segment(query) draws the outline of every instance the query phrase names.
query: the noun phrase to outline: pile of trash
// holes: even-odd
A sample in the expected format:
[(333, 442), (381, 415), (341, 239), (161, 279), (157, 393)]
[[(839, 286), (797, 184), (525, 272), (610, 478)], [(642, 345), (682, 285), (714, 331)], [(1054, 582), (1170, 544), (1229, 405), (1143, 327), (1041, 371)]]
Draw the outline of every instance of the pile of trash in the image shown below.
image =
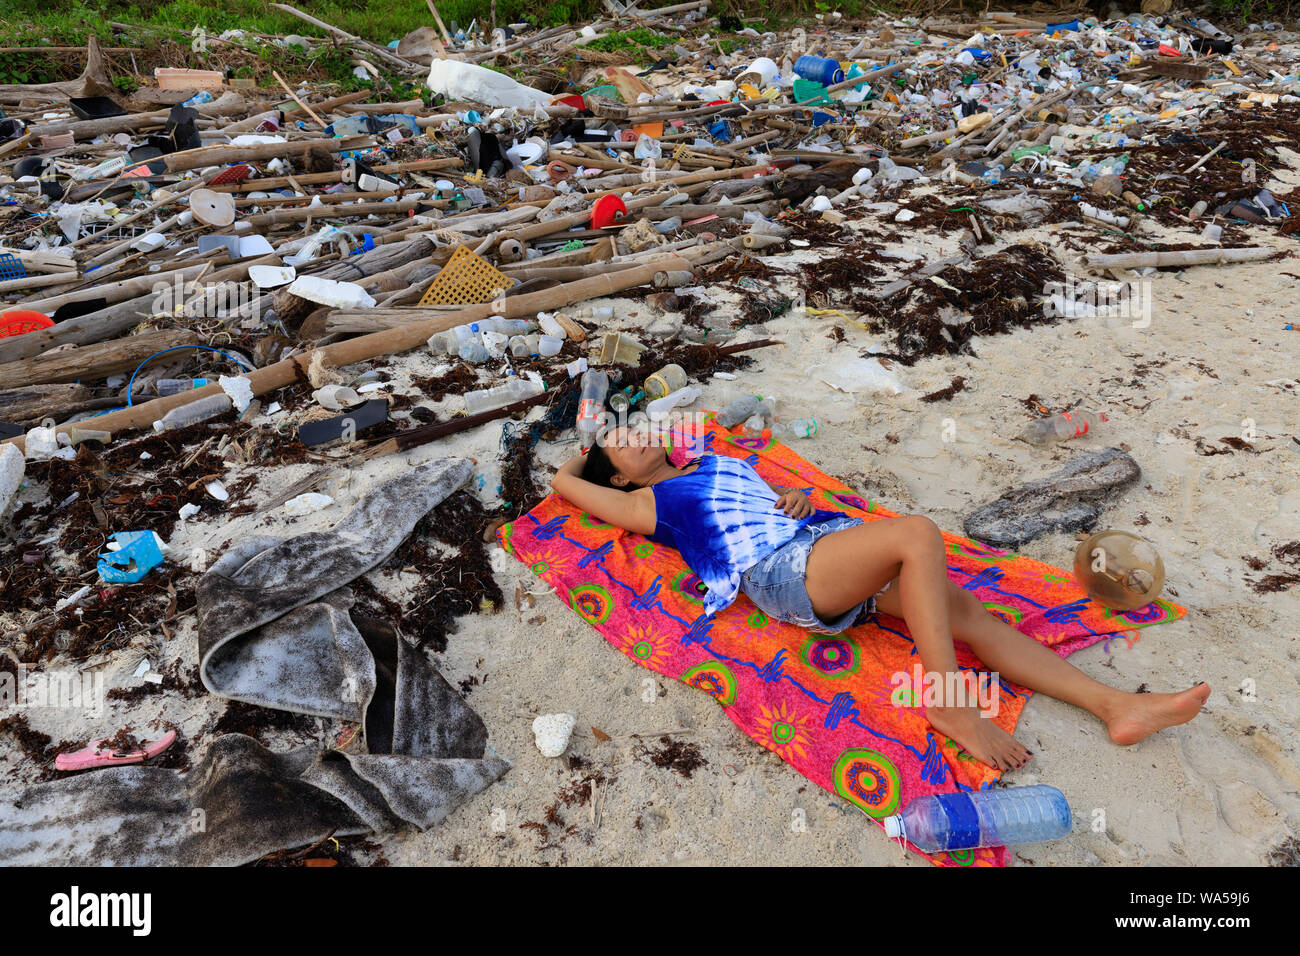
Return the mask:
[[(420, 25), (405, 37), (361, 39), (278, 3), (304, 20), (303, 46), (326, 37), (352, 51), (373, 88), (345, 94), (277, 78), (274, 88), (235, 81), (220, 71), (162, 69), (130, 98), (113, 87), (93, 37), (79, 79), (0, 90), (0, 531), (12, 542), (1, 562), (0, 646), (18, 661), (100, 659), (195, 610), (201, 569), (167, 547), (179, 524), (276, 509), (304, 517), (334, 504), (319, 488), (332, 470), (487, 428), (504, 461), (495, 511), (475, 506), (482, 525), (518, 516), (545, 493), (530, 456), (538, 440), (591, 440), (604, 412), (657, 418), (698, 401), (698, 381), (735, 371), (749, 350), (781, 345), (739, 333), (788, 312), (820, 325), (829, 313), (884, 336), (889, 345), (831, 372), (840, 392), (897, 394), (903, 369), (928, 355), (962, 353), (979, 337), (1095, 312), (1098, 293), (1165, 268), (1259, 260), (1280, 254), (1259, 239), (1300, 234), (1294, 196), (1265, 185), (1300, 149), (1300, 34), (1265, 22), (1232, 36), (1204, 19), (1176, 12), (1101, 20), (1084, 13), (848, 21), (834, 12), (786, 33), (763, 33), (698, 1), (649, 10), (609, 3), (610, 19), (566, 27)], [(734, 408), (735, 423), (790, 439), (818, 434), (814, 419), (788, 421), (757, 399)], [(250, 503), (261, 472), (305, 462), (317, 470), (257, 507)], [(434, 640), (450, 611), (423, 625), (382, 595), (361, 595), (392, 622)], [(946, 236), (954, 254), (938, 259), (885, 246), (925, 234)], [(387, 101), (388, 77), (423, 80), (422, 98)], [(433, 369), (417, 377), (392, 372), (394, 356), (423, 353)], [(615, 298), (643, 302), (635, 329), (616, 316)], [(486, 579), (456, 613), (492, 603), (489, 571)], [(1059, 225), (1057, 249), (1022, 234), (1045, 224)], [(1075, 252), (1091, 276), (1073, 283), (1064, 256)], [(121, 626), (125, 607), (142, 628)]]

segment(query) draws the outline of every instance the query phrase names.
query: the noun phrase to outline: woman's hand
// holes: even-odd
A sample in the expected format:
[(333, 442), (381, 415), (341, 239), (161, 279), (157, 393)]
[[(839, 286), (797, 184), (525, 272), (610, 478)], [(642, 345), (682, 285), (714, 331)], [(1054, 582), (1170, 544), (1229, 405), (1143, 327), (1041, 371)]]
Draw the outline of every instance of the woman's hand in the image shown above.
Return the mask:
[(788, 490), (779, 496), (775, 504), (775, 508), (784, 512), (787, 517), (796, 520), (800, 520), (814, 513), (815, 509), (806, 494), (797, 490)]

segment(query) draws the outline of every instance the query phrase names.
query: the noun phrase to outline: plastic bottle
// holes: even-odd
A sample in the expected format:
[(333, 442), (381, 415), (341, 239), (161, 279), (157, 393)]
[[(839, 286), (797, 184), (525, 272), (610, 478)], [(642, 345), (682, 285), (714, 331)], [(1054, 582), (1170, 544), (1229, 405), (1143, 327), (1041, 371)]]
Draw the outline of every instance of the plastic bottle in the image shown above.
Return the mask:
[(538, 324), (540, 329), (543, 334), (562, 339), (566, 338), (567, 334), (565, 328), (550, 313), (540, 312), (537, 317)]
[(1034, 421), (1023, 435), (1024, 439), (1035, 444), (1048, 444), (1071, 439), (1086, 434), (1099, 423), (1108, 421), (1107, 414), (1079, 411), (1055, 414), (1054, 416)]
[(772, 399), (761, 399), (744, 422), (743, 430), (746, 434), (755, 435), (763, 433), (769, 426), (775, 415), (774, 403)]
[(485, 389), (473, 390), (465, 393), (466, 410), (470, 414), (476, 414), (505, 406), (539, 394), (543, 391), (543, 387), (534, 381), (516, 376), (511, 376), (505, 383)]
[(926, 853), (994, 846), (1016, 845), (1060, 839), (1071, 831), (1072, 815), (1067, 800), (1059, 790), (1046, 784), (1020, 787), (922, 796), (912, 800), (902, 813), (884, 818), (885, 833), (891, 838), (904, 838)]
[(558, 354), (563, 346), (564, 338), (545, 334), (538, 336), (538, 344), (537, 348), (538, 354), (542, 357), (550, 357)]
[(1108, 210), (1101, 209), (1091, 204), (1080, 201), (1079, 206), (1080, 211), (1083, 215), (1098, 221), (1112, 224), (1126, 229), (1130, 221), (1128, 217), (1113, 213)]
[(701, 391), (696, 385), (682, 388), (648, 403), (645, 410), (652, 421), (662, 418), (669, 414), (673, 408), (690, 404), (700, 397)]
[(785, 436), (804, 439), (814, 437), (820, 428), (815, 418), (808, 417), (796, 419), (784, 425), (782, 432)]
[(846, 78), (838, 60), (810, 55), (803, 55), (796, 60), (794, 66), (794, 71), (798, 76), (828, 86), (841, 82)]
[(483, 364), (489, 360), (490, 354), (481, 341), (469, 341), (460, 346), (457, 352), (459, 357), (470, 364)]
[(74, 173), (74, 179), (83, 180), (106, 178), (114, 176), (126, 168), (129, 159), (125, 154), (105, 161), (92, 168), (80, 169)]
[(539, 354), (540, 337), (535, 334), (512, 336), (509, 340), (509, 346), (512, 357), (519, 358), (525, 358)]
[(686, 386), (687, 377), (685, 372), (680, 365), (670, 364), (647, 378), (644, 387), (647, 399), (652, 401), (670, 394)]
[(731, 428), (750, 417), (754, 414), (762, 400), (762, 396), (744, 396), (729, 403), (717, 416), (717, 423), (726, 428)]
[(604, 422), (604, 405), (609, 386), (609, 379), (605, 372), (597, 370), (588, 370), (582, 376), (579, 408), (576, 423), (582, 447), (587, 448), (593, 444), (597, 433)]
[(214, 417), (232, 409), (233, 405), (231, 399), (224, 392), (205, 397), (173, 409), (166, 413), (161, 420), (156, 421), (152, 424), (157, 433), (181, 428)]
[(160, 396), (168, 396), (207, 385), (209, 381), (205, 378), (194, 378), (178, 379), (164, 378), (156, 381), (156, 393)]

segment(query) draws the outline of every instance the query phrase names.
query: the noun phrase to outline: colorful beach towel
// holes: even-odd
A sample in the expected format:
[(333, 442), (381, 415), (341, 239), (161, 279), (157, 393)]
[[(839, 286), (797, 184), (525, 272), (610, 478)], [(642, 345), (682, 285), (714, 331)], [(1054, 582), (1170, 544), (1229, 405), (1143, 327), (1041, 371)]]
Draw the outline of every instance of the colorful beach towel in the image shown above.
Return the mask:
[[(912, 673), (920, 661), (903, 621), (882, 614), (839, 635), (819, 635), (768, 618), (744, 596), (711, 619), (703, 615), (701, 584), (676, 551), (597, 520), (553, 494), (527, 514), (499, 529), (499, 543), (549, 584), (584, 619), (617, 648), (647, 668), (707, 691), (747, 735), (878, 823), (920, 795), (991, 787), (1001, 775), (931, 729), (917, 700), (894, 677)], [(1032, 559), (946, 533), (949, 578), (978, 596), (987, 609), (1064, 657), (1099, 641), (1136, 640), (1138, 629), (1183, 616), (1185, 610), (1161, 599), (1137, 611), (1115, 612), (1090, 601), (1069, 573)], [(772, 483), (810, 490), (816, 506), (872, 521), (897, 516), (824, 474), (779, 443), (731, 434), (706, 413), (701, 445), (711, 452), (745, 459)], [(1004, 865), (1006, 849), (1002, 847), (923, 855), (941, 865)], [(1012, 732), (1031, 692), (1002, 680), (997, 724)], [(981, 664), (964, 645), (956, 644), (959, 666), (980, 673)]]

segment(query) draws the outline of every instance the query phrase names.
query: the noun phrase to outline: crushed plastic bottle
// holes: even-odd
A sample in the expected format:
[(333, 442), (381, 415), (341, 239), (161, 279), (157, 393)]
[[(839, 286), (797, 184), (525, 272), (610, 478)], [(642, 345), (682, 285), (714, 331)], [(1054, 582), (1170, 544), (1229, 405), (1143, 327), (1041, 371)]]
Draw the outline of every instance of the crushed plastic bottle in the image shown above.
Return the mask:
[(1025, 440), (1035, 444), (1049, 444), (1067, 440), (1087, 434), (1098, 424), (1109, 420), (1106, 414), (1080, 411), (1057, 414), (1046, 418), (1035, 420), (1022, 436)]
[(808, 417), (796, 419), (784, 424), (781, 430), (782, 437), (805, 439), (814, 437), (818, 433), (819, 425), (815, 418)]
[(716, 420), (719, 425), (726, 428), (731, 428), (754, 415), (762, 399), (762, 396), (744, 396), (729, 403), (717, 416)]
[(473, 415), (503, 407), (539, 394), (544, 390), (542, 385), (526, 378), (512, 375), (505, 383), (485, 389), (475, 390), (464, 393), (467, 413)]

